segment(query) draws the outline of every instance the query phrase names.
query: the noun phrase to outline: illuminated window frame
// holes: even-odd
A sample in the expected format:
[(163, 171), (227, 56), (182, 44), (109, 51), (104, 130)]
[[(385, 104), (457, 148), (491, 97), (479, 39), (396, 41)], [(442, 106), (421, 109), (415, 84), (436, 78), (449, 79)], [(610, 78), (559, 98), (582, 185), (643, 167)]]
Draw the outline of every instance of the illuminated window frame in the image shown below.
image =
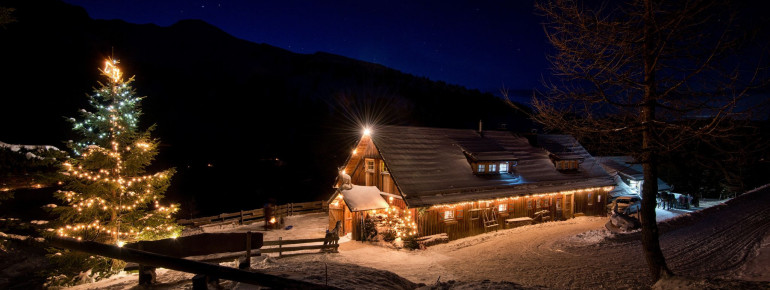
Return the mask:
[(443, 219), (446, 220), (454, 220), (455, 216), (455, 212), (454, 209), (450, 209), (452, 210), (445, 210), (443, 214)]
[(368, 157), (365, 161), (365, 168), (366, 172), (374, 172), (375, 168), (375, 160), (373, 159), (368, 159)]

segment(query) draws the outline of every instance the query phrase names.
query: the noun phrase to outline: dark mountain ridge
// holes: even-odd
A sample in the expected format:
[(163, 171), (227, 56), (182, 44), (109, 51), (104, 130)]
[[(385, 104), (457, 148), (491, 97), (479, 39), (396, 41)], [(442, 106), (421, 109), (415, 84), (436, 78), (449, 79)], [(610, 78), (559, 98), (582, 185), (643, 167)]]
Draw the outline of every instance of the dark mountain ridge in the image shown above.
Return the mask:
[(167, 196), (181, 203), (186, 215), (216, 213), (261, 207), (267, 197), (276, 198), (279, 202), (316, 200), (329, 194), (337, 166), (342, 163), (360, 134), (361, 121), (377, 125), (391, 124), (462, 128), (475, 128), (482, 119), (488, 128), (504, 124), (521, 131), (528, 131), (530, 123), (493, 95), (407, 74), (382, 66), (327, 53), (299, 54), (265, 44), (258, 44), (236, 38), (202, 21), (186, 20), (167, 27), (150, 24), (132, 24), (117, 20), (91, 20), (84, 9), (53, 0), (30, 1), (2, 0), (0, 6), (15, 8), (16, 21), (0, 31), (0, 140), (8, 143), (61, 145), (64, 140), (72, 139), (69, 126), (63, 117), (76, 117), (78, 109), (87, 108), (86, 96), (96, 85), (104, 59), (114, 54), (127, 75), (136, 75), (135, 88), (144, 98), (141, 127), (157, 124), (155, 135), (162, 140), (161, 154), (155, 164), (157, 168), (176, 167), (179, 171)]

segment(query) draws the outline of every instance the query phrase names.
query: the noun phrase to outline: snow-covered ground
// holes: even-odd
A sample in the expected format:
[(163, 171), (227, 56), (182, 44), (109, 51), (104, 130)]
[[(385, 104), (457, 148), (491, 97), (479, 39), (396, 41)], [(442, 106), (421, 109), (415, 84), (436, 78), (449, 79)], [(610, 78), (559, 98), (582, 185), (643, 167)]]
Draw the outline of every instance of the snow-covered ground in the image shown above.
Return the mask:
[[(339, 253), (323, 254), (319, 253), (287, 255), (279, 258), (272, 254), (253, 260), (252, 267), (260, 270), (298, 275), (306, 280), (322, 284), (326, 282), (326, 270), (329, 285), (346, 288), (373, 289), (413, 288), (419, 283), (433, 285), (438, 281), (442, 281), (441, 287), (466, 288), (522, 288), (542, 286), (552, 288), (649, 288), (653, 282), (648, 277), (646, 264), (642, 255), (639, 231), (626, 234), (612, 234), (604, 228), (607, 217), (579, 217), (566, 221), (552, 222), (497, 231), (453, 241), (418, 251), (399, 250), (355, 241), (341, 241)], [(669, 266), (676, 274), (713, 279), (739, 279), (759, 281), (770, 281), (768, 270), (770, 263), (770, 222), (770, 187), (754, 193), (746, 194), (727, 203), (700, 204), (713, 207), (698, 212), (657, 209), (662, 234), (661, 245)], [(309, 214), (287, 218), (285, 225), (291, 225), (293, 229), (265, 231), (265, 240), (308, 238), (322, 237), (328, 225), (327, 215), (323, 214)], [(159, 279), (166, 288), (189, 288), (191, 275), (169, 270), (159, 271)], [(134, 274), (81, 286), (76, 289), (129, 288), (135, 286), (137, 279)], [(261, 225), (209, 227), (205, 232), (226, 231), (261, 231)], [(245, 285), (227, 282), (222, 284), (227, 288), (241, 288)]]

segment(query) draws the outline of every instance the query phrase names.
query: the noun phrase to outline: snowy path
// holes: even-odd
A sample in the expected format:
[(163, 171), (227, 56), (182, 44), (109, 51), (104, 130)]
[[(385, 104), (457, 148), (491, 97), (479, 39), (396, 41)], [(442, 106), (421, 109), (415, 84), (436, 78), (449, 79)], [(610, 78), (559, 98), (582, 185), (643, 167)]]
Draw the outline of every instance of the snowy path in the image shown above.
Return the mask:
[[(531, 286), (536, 285), (559, 288), (582, 287), (600, 287), (608, 281), (620, 281), (622, 287), (633, 287), (638, 280), (626, 279), (628, 273), (637, 272), (636, 265), (625, 265), (619, 260), (615, 266), (618, 271), (608, 271), (606, 254), (618, 256), (624, 255), (628, 247), (613, 248), (605, 252), (596, 242), (610, 233), (603, 229), (607, 219), (599, 217), (581, 217), (573, 220), (534, 225), (489, 233), (434, 246), (422, 251), (395, 250), (356, 242), (341, 243), (340, 253), (336, 255), (309, 255), (284, 258), (275, 262), (295, 264), (306, 262), (348, 263), (390, 271), (414, 282), (432, 284), (441, 276), (440, 280), (476, 281), (488, 279), (494, 281), (508, 281)], [(593, 231), (586, 235), (576, 236), (587, 231)]]
[[(731, 200), (725, 205), (710, 208), (700, 212), (696, 215), (685, 216), (670, 223), (670, 227), (677, 228), (667, 233), (663, 225), (662, 247), (672, 269), (676, 272), (692, 276), (718, 278), (729, 278), (740, 277), (742, 267), (747, 260), (756, 256), (763, 240), (770, 232), (770, 187), (766, 189)], [(765, 265), (767, 270), (770, 265)]]
[[(450, 244), (445, 246), (453, 260), (446, 263), (455, 273), (457, 279), (462, 281), (487, 279), (510, 281), (526, 285), (536, 285), (561, 288), (578, 286), (583, 287), (601, 287), (593, 282), (603, 282), (607, 277), (598, 278), (605, 272), (604, 257), (594, 257), (584, 249), (592, 246), (584, 245), (577, 251), (568, 246), (569, 241), (561, 240), (584, 232), (603, 228), (606, 218), (584, 217), (573, 220), (515, 229), (499, 234), (479, 243), (472, 241), (460, 244), (469, 246), (456, 249), (457, 245)], [(445, 249), (436, 248), (439, 252)]]

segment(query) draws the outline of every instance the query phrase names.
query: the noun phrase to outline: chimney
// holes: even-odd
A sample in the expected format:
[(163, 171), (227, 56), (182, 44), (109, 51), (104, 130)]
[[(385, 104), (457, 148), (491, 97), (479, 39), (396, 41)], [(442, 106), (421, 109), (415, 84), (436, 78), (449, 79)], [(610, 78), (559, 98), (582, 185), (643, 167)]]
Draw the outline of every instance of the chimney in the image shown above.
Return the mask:
[(478, 133), (483, 139), (483, 124), (481, 118), (479, 121)]
[(536, 129), (532, 129), (529, 134), (525, 134), (525, 136), (528, 140), (531, 146), (536, 147), (538, 147), (539, 146), (538, 141), (538, 130)]

